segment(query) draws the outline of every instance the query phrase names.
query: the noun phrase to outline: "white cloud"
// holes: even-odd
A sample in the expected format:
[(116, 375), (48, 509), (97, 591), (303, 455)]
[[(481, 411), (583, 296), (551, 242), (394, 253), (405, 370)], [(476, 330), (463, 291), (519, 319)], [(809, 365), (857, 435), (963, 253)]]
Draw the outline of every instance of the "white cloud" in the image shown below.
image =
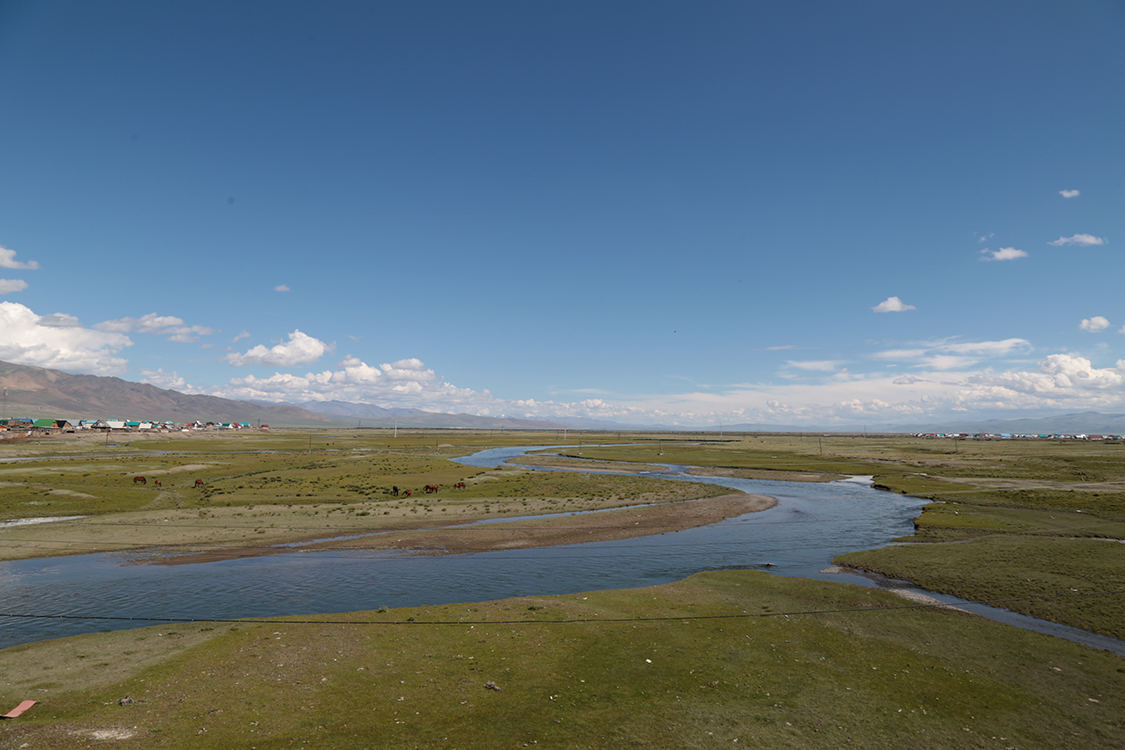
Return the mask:
[(231, 343), (234, 343), (240, 340), (251, 337), (251, 335), (247, 330), (243, 330), (231, 340)]
[(984, 234), (980, 235), (978, 239), (978, 243), (983, 243), (995, 236), (995, 233)]
[(1018, 338), (1010, 338), (1005, 340), (995, 341), (971, 342), (943, 342), (935, 346), (940, 350), (957, 353), (988, 357), (1004, 356), (1013, 352), (1022, 351), (1030, 351), (1031, 345), (1027, 340)]
[(1106, 239), (1087, 234), (1076, 234), (1069, 237), (1060, 237), (1058, 240), (1047, 243), (1053, 246), (1075, 245), (1083, 247), (1102, 245), (1107, 243)]
[(27, 307), (16, 303), (0, 302), (0, 360), (29, 365), (102, 375), (119, 375), (125, 371), (127, 360), (116, 355), (134, 342), (121, 333), (99, 331), (81, 327), (73, 316), (62, 314), (39, 316)]
[[(963, 414), (1000, 416), (1026, 410), (1086, 408), (1125, 409), (1125, 359), (1114, 368), (1095, 369), (1088, 360), (1068, 355), (1049, 355), (1029, 372), (1022, 365), (1005, 372), (939, 369), (923, 370), (911, 375), (875, 373), (767, 384), (741, 384), (702, 391), (599, 398), (590, 396), (573, 402), (531, 399), (509, 400), (449, 384), (415, 358), (372, 367), (356, 357), (345, 357), (335, 368), (299, 375), (279, 373), (263, 378), (248, 376), (207, 392), (217, 396), (291, 402), (340, 400), (454, 413), (546, 419), (562, 422), (574, 417), (588, 417), (632, 423), (691, 427), (706, 424), (753, 422), (839, 426), (876, 421), (899, 422), (956, 418)], [(963, 364), (975, 355), (1023, 352), (1031, 346), (1021, 338), (986, 342), (943, 342), (943, 354), (930, 347), (919, 358), (958, 357)]]
[(54, 313), (39, 317), (39, 325), (55, 327), (80, 327), (80, 323), (77, 317), (63, 313)]
[(349, 356), (336, 365), (338, 369), (302, 375), (279, 373), (263, 378), (252, 376), (233, 379), (225, 386), (207, 391), (213, 395), (234, 398), (292, 402), (338, 400), (366, 403), (390, 402), (398, 406), (404, 405), (426, 410), (488, 412), (498, 401), (486, 391), (482, 393), (454, 387), (439, 378), (418, 359), (409, 359), (372, 366), (353, 356)]
[(185, 322), (178, 317), (170, 316), (160, 316), (155, 313), (150, 313), (138, 318), (128, 317), (116, 320), (105, 321), (94, 326), (99, 330), (112, 331), (125, 333), (135, 331), (150, 333), (172, 326), (182, 326)]
[[(1125, 361), (1118, 360), (1115, 368), (1094, 368), (1089, 359), (1066, 354), (1053, 354), (1038, 363), (1036, 372), (981, 373), (969, 377), (969, 383), (1000, 389), (1023, 396), (1022, 402), (1029, 396), (1041, 399), (1066, 400), (1086, 396), (1103, 397), (1107, 392), (1111, 395), (1113, 401), (1105, 403), (1120, 403), (1122, 396), (1120, 390), (1125, 384)], [(1041, 401), (1037, 405), (1049, 405)]]
[(332, 348), (327, 344), (298, 330), (289, 334), (289, 341), (270, 348), (260, 344), (243, 354), (231, 353), (222, 358), (235, 366), (258, 365), (266, 365), (280, 367), (290, 367), (318, 360), (322, 356)]
[(142, 369), (140, 372), (140, 382), (150, 384), (159, 388), (173, 390), (183, 393), (190, 393), (195, 391), (179, 373), (174, 371), (166, 373), (161, 369), (154, 370)]
[(1078, 326), (1079, 329), (1088, 332), (1098, 332), (1108, 328), (1111, 324), (1105, 317), (1099, 316), (1094, 316), (1091, 318), (1082, 320)]
[(99, 330), (126, 333), (136, 331), (142, 333), (152, 333), (164, 335), (168, 335), (168, 340), (178, 342), (193, 342), (198, 340), (201, 335), (210, 335), (216, 331), (206, 326), (186, 326), (181, 318), (173, 316), (160, 316), (155, 313), (150, 313), (138, 318), (128, 317), (115, 320), (105, 321), (94, 326)]
[(899, 312), (917, 309), (914, 306), (905, 304), (896, 296), (892, 296), (871, 309), (878, 313)]
[(1019, 337), (996, 341), (966, 342), (947, 340), (920, 342), (913, 348), (887, 350), (873, 354), (872, 358), (876, 360), (902, 362), (912, 362), (914, 367), (921, 368), (925, 367), (940, 371), (949, 371), (973, 366), (983, 360), (1005, 357), (1014, 353), (1025, 353), (1031, 350), (1030, 342)]
[(15, 260), (16, 251), (11, 250), (0, 246), (0, 268), (19, 269), (36, 270), (40, 267), (37, 261), (20, 262)]
[(810, 371), (833, 372), (837, 370), (843, 361), (835, 360), (822, 360), (820, 361), (786, 361), (786, 366), (798, 369)]
[(290, 287), (285, 284), (280, 284), (273, 289), (277, 292), (290, 292)]
[(7, 294), (12, 292), (21, 291), (28, 287), (27, 281), (19, 280), (0, 279), (0, 294)]
[(1080, 191), (1075, 189), (1076, 190), (1062, 190), (1058, 193), (1063, 197), (1068, 199), (1076, 197), (1080, 195)]
[[(991, 255), (984, 255), (981, 260), (990, 261), (997, 261), (1012, 260), (1020, 258), (1028, 257), (1028, 253), (1022, 250), (1017, 249), (1013, 247), (1007, 247), (991, 252)], [(982, 255), (990, 252), (987, 248), (981, 251)]]

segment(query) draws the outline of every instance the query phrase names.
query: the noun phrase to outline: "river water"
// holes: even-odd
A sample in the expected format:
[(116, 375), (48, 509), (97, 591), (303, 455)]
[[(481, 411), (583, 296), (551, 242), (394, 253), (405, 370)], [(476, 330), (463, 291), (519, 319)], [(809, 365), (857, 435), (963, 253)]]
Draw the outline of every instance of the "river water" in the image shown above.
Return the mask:
[[(150, 625), (149, 619), (220, 619), (315, 614), (487, 600), (528, 595), (546, 595), (654, 585), (676, 581), (703, 570), (754, 568), (775, 574), (887, 586), (889, 581), (823, 572), (837, 554), (885, 546), (893, 538), (913, 534), (912, 520), (927, 501), (872, 489), (864, 479), (826, 483), (806, 483), (681, 476), (683, 480), (714, 484), (777, 498), (778, 506), (708, 526), (633, 539), (551, 547), (435, 557), (363, 552), (304, 552), (180, 566), (129, 565), (127, 556), (109, 553), (0, 563), (0, 647), (70, 635)], [(1125, 654), (1125, 642), (924, 591), (937, 599), (1007, 622)], [(497, 449), (457, 460), (471, 466), (493, 466), (530, 449)]]

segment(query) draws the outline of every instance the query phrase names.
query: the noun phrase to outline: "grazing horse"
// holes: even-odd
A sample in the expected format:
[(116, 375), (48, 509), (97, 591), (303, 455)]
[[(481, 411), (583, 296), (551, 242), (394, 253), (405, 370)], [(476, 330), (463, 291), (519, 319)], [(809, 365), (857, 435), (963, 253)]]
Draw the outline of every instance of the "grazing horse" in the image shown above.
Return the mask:
[(407, 489), (403, 491), (403, 495), (406, 497), (411, 497), (412, 495), (412, 490), (408, 489)]
[(195, 482), (194, 487), (199, 488), (204, 486), (204, 481), (201, 479), (196, 479)]
[(157, 487), (162, 487), (161, 481), (158, 479), (156, 480), (154, 480), (154, 485)]
[(454, 489), (465, 489), (466, 487), (466, 483), (462, 481), (459, 482), (458, 482), (454, 485)]
[(399, 490), (398, 486), (392, 486), (392, 494), (394, 497), (398, 497), (399, 495), (400, 490)]
[(439, 489), (439, 485), (433, 484), (424, 486), (424, 491), (426, 494), (437, 493)]
[(145, 485), (147, 482), (146, 478), (142, 476), (134, 476), (133, 481), (134, 485), (139, 484)]

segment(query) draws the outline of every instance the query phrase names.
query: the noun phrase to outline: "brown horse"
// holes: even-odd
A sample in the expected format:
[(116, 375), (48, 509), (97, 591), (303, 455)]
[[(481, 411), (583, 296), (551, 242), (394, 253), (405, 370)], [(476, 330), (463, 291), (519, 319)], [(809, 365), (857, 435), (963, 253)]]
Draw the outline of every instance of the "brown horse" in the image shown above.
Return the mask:
[(142, 476), (134, 476), (133, 481), (134, 485), (139, 484), (145, 485), (147, 482), (146, 478)]
[(154, 480), (154, 485), (157, 487), (162, 487), (161, 481), (157, 479), (158, 480)]
[(462, 481), (460, 482), (455, 483), (454, 487), (455, 491), (457, 489), (465, 489), (466, 487), (466, 483)]
[(194, 487), (199, 488), (204, 486), (204, 481), (201, 479), (196, 479), (195, 482)]
[(407, 489), (403, 491), (403, 495), (406, 497), (411, 497), (412, 495), (412, 490), (408, 489)]
[(433, 484), (429, 485), (424, 485), (424, 492), (427, 494), (437, 493), (439, 489), (439, 485)]
[(397, 486), (392, 486), (392, 494), (394, 497), (398, 497), (400, 492), (399, 487)]

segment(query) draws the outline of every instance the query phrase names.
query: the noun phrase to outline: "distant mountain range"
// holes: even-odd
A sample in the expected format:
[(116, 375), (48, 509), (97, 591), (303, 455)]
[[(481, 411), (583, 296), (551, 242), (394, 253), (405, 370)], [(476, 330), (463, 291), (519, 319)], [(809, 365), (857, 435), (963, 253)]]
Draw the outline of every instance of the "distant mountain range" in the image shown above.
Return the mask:
[(564, 425), (549, 421), (424, 412), (416, 409), (386, 409), (378, 406), (334, 401), (287, 404), (234, 400), (202, 395), (192, 395), (113, 377), (69, 374), (58, 370), (0, 362), (0, 388), (7, 388), (7, 396), (0, 405), (0, 418), (23, 417), (69, 419), (149, 419), (163, 421), (245, 422), (278, 426), (329, 427), (357, 426), (371, 427), (382, 426), (490, 429), (562, 429)]
[(188, 421), (242, 422), (297, 426), (334, 426), (338, 420), (296, 406), (232, 400), (203, 395), (190, 395), (111, 377), (70, 374), (57, 370), (0, 362), (0, 388), (7, 388), (7, 396), (0, 408), (4, 412), (0, 417), (35, 417), (67, 419), (140, 419)]

